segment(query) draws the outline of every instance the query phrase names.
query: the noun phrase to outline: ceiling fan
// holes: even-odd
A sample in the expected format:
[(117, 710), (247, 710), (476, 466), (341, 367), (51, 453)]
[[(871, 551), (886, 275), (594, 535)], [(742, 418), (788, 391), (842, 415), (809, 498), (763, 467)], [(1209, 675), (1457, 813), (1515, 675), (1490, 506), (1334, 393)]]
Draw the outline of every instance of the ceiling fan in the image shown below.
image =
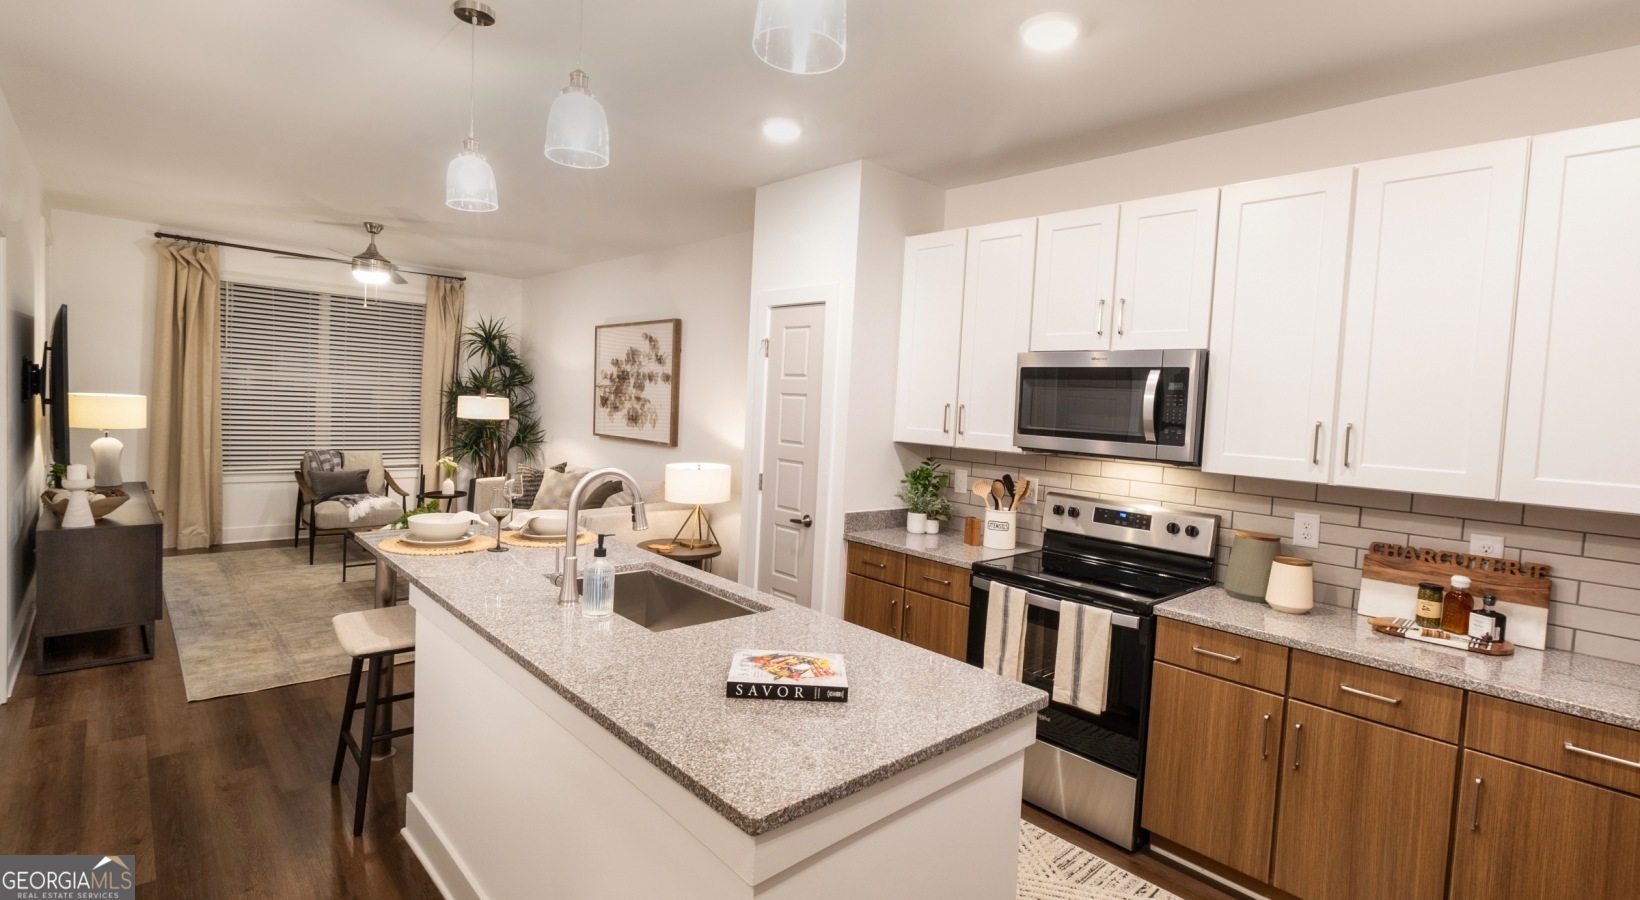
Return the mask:
[(414, 274), (433, 275), (438, 273), (423, 272), (409, 268), (402, 268), (394, 264), (379, 252), (374, 239), (385, 229), (383, 225), (373, 222), (364, 222), (364, 227), (370, 236), (370, 242), (366, 249), (348, 259), (343, 259), (296, 253), (279, 254), (280, 258), (312, 260), (333, 262), (350, 266), (354, 279), (366, 285), (380, 285), (391, 281), (398, 284), (407, 284), (400, 271)]

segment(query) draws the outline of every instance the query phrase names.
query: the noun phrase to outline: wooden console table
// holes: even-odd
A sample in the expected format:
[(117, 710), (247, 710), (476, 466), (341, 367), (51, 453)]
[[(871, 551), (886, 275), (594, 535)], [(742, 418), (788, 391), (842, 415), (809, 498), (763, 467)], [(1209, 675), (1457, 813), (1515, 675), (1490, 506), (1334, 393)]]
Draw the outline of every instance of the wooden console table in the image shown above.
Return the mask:
[[(90, 528), (61, 528), (61, 517), (41, 503), (36, 539), (37, 614), (34, 629), (36, 645), (36, 673), (45, 674), (153, 658), (154, 652), (153, 624), (163, 617), (162, 564), (162, 522), (145, 482), (132, 482), (121, 486), (131, 499)], [(48, 668), (45, 657), (46, 638), (131, 627), (140, 629), (143, 651), (138, 654)]]

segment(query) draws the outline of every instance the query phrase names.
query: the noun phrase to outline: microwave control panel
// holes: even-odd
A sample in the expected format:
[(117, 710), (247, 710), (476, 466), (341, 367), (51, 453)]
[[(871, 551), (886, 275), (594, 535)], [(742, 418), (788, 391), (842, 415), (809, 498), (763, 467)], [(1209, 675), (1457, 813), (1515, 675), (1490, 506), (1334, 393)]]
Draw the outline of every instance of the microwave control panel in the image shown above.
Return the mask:
[(1214, 555), (1218, 520), (1216, 516), (1177, 512), (1158, 506), (1122, 506), (1091, 496), (1059, 491), (1046, 491), (1044, 495), (1044, 528), (1204, 557)]
[(1181, 447), (1185, 442), (1189, 405), (1189, 370), (1185, 368), (1170, 368), (1163, 368), (1160, 386), (1160, 395), (1155, 413), (1157, 422), (1156, 429), (1157, 444)]

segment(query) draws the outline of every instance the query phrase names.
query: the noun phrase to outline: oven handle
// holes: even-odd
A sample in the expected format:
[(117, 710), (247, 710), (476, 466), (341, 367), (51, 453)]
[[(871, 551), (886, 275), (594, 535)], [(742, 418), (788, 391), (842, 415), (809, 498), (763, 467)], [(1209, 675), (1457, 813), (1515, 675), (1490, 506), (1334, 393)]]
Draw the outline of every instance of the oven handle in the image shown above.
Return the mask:
[(1144, 441), (1148, 443), (1155, 443), (1157, 439), (1155, 423), (1156, 418), (1155, 411), (1159, 382), (1161, 375), (1161, 369), (1151, 369), (1146, 380), (1142, 404)]
[[(1027, 592), (1027, 605), (1058, 613), (1064, 601)], [(1112, 611), (1112, 626), (1136, 630), (1140, 628), (1141, 622), (1139, 617), (1132, 615)], [(972, 586), (980, 590), (988, 591), (992, 584), (990, 580), (976, 577), (971, 580)]]

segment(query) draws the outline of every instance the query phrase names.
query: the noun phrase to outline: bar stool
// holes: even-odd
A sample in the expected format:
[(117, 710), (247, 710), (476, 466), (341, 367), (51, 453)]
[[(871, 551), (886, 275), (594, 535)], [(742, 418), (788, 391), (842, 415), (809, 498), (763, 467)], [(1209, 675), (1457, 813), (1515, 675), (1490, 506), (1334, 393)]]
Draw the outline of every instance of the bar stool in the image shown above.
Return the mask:
[[(380, 686), (383, 668), (392, 666), (394, 654), (414, 650), (415, 610), (408, 606), (392, 606), (342, 614), (333, 617), (333, 625), (340, 645), (352, 658), (347, 693), (331, 780), (332, 785), (339, 783), (345, 755), (351, 753), (358, 767), (358, 779), (353, 834), (362, 835), (370, 772), (371, 753), (376, 744), (412, 734), (413, 727), (404, 727), (377, 734), (378, 705), (412, 699), (413, 691), (380, 698)], [(364, 712), (361, 739), (355, 740), (351, 732), (353, 713), (361, 708)], [(361, 703), (357, 695), (365, 660), (370, 661), (365, 698)]]

